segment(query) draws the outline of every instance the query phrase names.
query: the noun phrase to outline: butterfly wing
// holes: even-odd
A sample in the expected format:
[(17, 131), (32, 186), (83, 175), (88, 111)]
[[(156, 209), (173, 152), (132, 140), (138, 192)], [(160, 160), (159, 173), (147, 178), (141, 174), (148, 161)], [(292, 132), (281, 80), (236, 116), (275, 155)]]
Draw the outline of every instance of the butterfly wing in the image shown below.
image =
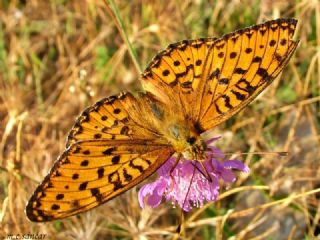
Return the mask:
[(297, 21), (293, 19), (277, 19), (228, 34), (218, 39), (213, 38), (184, 41), (169, 45), (167, 49), (159, 53), (152, 61), (147, 69), (142, 75), (142, 80), (144, 87), (164, 101), (174, 102), (182, 107), (186, 116), (200, 133), (210, 129), (229, 118), (248, 104), (264, 89), (269, 85), (285, 66), (296, 48), (298, 43), (291, 40)]
[(174, 114), (189, 120), (200, 133), (210, 129), (233, 115), (253, 100), (262, 90), (266, 88), (285, 66), (298, 44), (291, 40), (295, 29), (296, 20), (290, 19), (279, 19), (234, 32), (219, 39), (212, 38), (182, 41), (171, 45), (155, 57), (142, 76), (142, 82), (147, 94), (138, 99), (129, 94), (122, 94), (99, 101), (93, 106), (84, 111), (69, 134), (67, 142), (67, 149), (55, 163), (49, 174), (38, 187), (28, 203), (26, 210), (28, 218), (33, 221), (48, 221), (67, 217), (90, 209), (107, 201), (134, 186), (150, 175), (166, 161), (174, 152), (173, 148), (157, 130), (163, 116), (154, 102), (153, 96), (160, 101), (162, 105), (169, 104)]
[(30, 220), (39, 222), (60, 219), (91, 209), (111, 199), (136, 185), (154, 172), (173, 154), (173, 149), (162, 140), (161, 136), (152, 128), (154, 119), (147, 114), (150, 107), (143, 97), (143, 101), (135, 98), (129, 94), (122, 94), (116, 97), (109, 97), (98, 102), (83, 112), (68, 136), (67, 149), (58, 159), (44, 180), (38, 187), (29, 201), (26, 208), (27, 215)]
[(202, 75), (204, 71), (204, 63), (210, 49), (217, 38), (202, 38), (195, 40), (186, 40), (171, 44), (164, 50), (156, 55), (142, 75), (142, 83), (145, 90), (151, 93), (163, 102), (171, 105), (174, 104), (174, 109), (182, 109), (184, 116), (188, 119), (193, 114), (192, 103)]
[(201, 79), (206, 83), (202, 89), (198, 89), (199, 98), (194, 102), (195, 116), (195, 120), (203, 131), (210, 129), (234, 115), (248, 104), (272, 82), (284, 68), (294, 52), (299, 42), (292, 41), (292, 39), (297, 21), (292, 19), (278, 19), (238, 31), (227, 35), (218, 40), (214, 45), (207, 58), (207, 63), (209, 72), (204, 73), (205, 78)]

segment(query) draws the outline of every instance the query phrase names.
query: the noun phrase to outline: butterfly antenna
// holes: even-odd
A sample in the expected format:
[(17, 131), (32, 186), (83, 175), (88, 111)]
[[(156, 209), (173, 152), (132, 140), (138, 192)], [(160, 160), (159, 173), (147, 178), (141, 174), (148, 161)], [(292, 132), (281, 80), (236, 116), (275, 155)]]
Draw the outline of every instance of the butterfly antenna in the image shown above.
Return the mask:
[(205, 177), (206, 177), (204, 172), (193, 162), (191, 162), (192, 165)]
[(177, 157), (175, 162), (170, 171), (170, 175), (173, 179), (172, 174), (174, 170), (178, 164), (182, 156), (182, 155), (183, 154), (179, 153), (178, 157)]
[(235, 154), (240, 155), (276, 155), (280, 157), (285, 157), (289, 156), (289, 152), (283, 151), (285, 152), (261, 152), (258, 151), (254, 152), (242, 152), (236, 153), (238, 152), (232, 153), (223, 153), (226, 155), (231, 155)]

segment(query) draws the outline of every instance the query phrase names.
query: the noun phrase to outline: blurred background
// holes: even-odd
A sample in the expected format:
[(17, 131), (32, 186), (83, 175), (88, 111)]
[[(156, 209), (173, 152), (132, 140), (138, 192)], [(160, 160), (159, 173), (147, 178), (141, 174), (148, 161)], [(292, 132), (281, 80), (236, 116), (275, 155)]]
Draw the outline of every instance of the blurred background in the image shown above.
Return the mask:
[[(64, 150), (66, 135), (81, 111), (101, 98), (126, 90), (133, 92), (141, 90), (138, 68), (144, 69), (154, 55), (169, 44), (185, 39), (221, 35), (246, 26), (281, 17), (293, 17), (299, 20), (295, 37), (301, 40), (299, 47), (281, 76), (261, 95), (243, 111), (214, 130), (224, 137), (218, 144), (225, 152), (239, 153), (232, 155), (250, 165), (251, 175), (239, 175), (238, 181), (231, 186), (223, 187), (220, 200), (201, 209), (196, 209), (186, 215), (183, 239), (314, 239), (320, 232), (320, 194), (313, 190), (320, 189), (320, 131), (320, 2), (316, 0), (304, 0), (276, 1), (268, 0), (162, 1), (143, 0), (131, 1), (115, 1), (113, 8), (107, 1), (81, 0), (53, 0), (49, 1), (35, 0), (22, 1), (14, 0), (0, 0), (0, 237), (8, 238), (9, 234), (46, 234), (46, 239), (178, 239), (175, 230), (178, 224), (179, 210), (168, 204), (163, 204), (155, 210), (149, 209), (142, 210), (138, 204), (136, 188), (94, 210), (65, 220), (39, 224), (28, 222), (24, 212), (26, 203), (37, 185), (47, 173), (56, 157)], [(285, 157), (276, 154), (258, 155), (245, 155), (241, 153), (257, 151), (264, 152), (286, 151), (290, 154)], [(137, 64), (133, 61), (123, 37), (128, 38), (136, 52)], [(125, 35), (120, 34), (114, 6), (119, 10), (118, 14), (123, 20)]]

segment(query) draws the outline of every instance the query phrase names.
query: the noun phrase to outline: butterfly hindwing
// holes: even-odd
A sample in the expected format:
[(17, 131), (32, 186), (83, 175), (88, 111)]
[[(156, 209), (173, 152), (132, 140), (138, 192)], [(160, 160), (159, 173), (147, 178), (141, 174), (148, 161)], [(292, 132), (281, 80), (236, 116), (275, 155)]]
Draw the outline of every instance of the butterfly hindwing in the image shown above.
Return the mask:
[(117, 96), (112, 96), (99, 101), (85, 110), (78, 118), (75, 124), (71, 130), (67, 139), (67, 147), (71, 144), (83, 140), (93, 139), (100, 140), (98, 139), (119, 140), (140, 139), (151, 139), (156, 136), (155, 131), (151, 130), (153, 124), (149, 125), (145, 117), (147, 115), (141, 113), (147, 109), (141, 107), (141, 101), (138, 100), (129, 93), (122, 93)]
[(149, 176), (167, 160), (173, 153), (172, 147), (163, 143), (157, 134), (150, 127), (151, 115), (146, 119), (142, 118), (143, 111), (148, 111), (147, 106), (141, 107), (138, 101), (131, 94), (121, 94), (121, 95), (101, 100), (91, 107), (84, 111), (69, 134), (66, 151), (58, 158), (50, 172), (44, 180), (38, 187), (28, 203), (26, 210), (27, 215), (30, 220), (39, 222), (60, 219), (91, 209), (131, 188)]

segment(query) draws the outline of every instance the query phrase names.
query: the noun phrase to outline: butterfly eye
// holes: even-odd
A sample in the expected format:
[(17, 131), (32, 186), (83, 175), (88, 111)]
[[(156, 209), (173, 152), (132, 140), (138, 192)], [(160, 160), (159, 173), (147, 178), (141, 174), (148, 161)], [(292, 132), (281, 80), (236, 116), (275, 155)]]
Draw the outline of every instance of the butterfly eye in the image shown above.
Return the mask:
[(196, 138), (194, 137), (189, 137), (187, 140), (187, 142), (191, 144), (192, 145), (196, 142)]

